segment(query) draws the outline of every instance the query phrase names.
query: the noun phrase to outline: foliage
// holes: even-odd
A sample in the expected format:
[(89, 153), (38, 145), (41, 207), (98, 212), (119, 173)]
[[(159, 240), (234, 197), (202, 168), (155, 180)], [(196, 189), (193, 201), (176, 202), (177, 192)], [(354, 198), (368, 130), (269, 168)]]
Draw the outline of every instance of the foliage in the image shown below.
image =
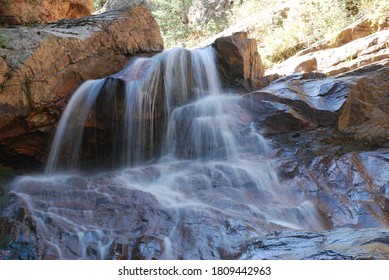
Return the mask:
[(0, 48), (5, 48), (6, 46), (5, 47), (6, 43), (6, 39), (4, 35), (1, 31), (0, 29)]
[(188, 14), (190, 8), (194, 2), (194, 0), (155, 0), (156, 4), (153, 13), (160, 27), (165, 43), (165, 48), (170, 48), (176, 46), (188, 47), (189, 48), (194, 46), (206, 38), (210, 37), (222, 31), (228, 27), (228, 20), (224, 18), (216, 18), (204, 23), (193, 26), (189, 24)]
[(344, 0), (321, 0), (299, 1), (296, 4), (289, 1), (283, 1), (275, 6), (275, 1), (267, 0), (246, 0), (234, 11), (235, 17), (233, 20), (236, 21), (237, 17), (244, 18), (248, 17), (245, 13), (257, 14), (264, 19), (251, 24), (250, 35), (256, 38), (266, 66), (270, 67), (274, 64), (282, 61), (299, 51), (339, 29), (343, 28), (354, 20), (353, 15), (354, 11), (348, 11), (353, 9), (352, 1)]
[[(231, 12), (232, 16), (228, 18), (218, 18), (194, 27), (189, 24), (188, 15), (189, 9), (195, 0), (152, 0), (154, 4), (152, 11), (160, 27), (166, 49), (175, 46), (192, 47), (198, 45), (202, 41), (232, 26), (238, 26), (248, 31), (250, 36), (256, 39), (262, 57), (266, 67), (270, 67), (274, 64), (282, 61), (299, 51), (343, 28), (355, 20), (366, 14), (384, 15), (389, 13), (389, 1), (385, 0), (244, 0), (236, 1)], [(102, 6), (107, 0), (95, 0), (95, 5)]]
[(190, 36), (191, 30), (188, 25), (188, 17), (187, 19), (188, 12), (193, 0), (156, 0), (156, 8), (153, 13), (160, 27), (163, 36), (165, 40), (165, 45), (169, 46), (173, 46), (183, 42)]
[(94, 10), (98, 10), (102, 8), (107, 1), (108, 0), (94, 0)]

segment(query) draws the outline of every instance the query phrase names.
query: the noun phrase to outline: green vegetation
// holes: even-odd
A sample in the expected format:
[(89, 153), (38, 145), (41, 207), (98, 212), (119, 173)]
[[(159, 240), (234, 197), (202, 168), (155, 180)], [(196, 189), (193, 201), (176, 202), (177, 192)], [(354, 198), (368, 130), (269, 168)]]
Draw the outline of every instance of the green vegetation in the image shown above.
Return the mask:
[(5, 186), (7, 182), (13, 178), (14, 174), (13, 170), (4, 166), (0, 165), (0, 210), (1, 210), (8, 204), (9, 198)]
[(194, 26), (190, 26), (188, 16), (189, 9), (194, 2), (194, 0), (154, 0), (155, 6), (153, 13), (160, 27), (165, 43), (165, 48), (170, 48), (174, 46), (193, 47), (206, 38), (210, 37), (222, 31), (228, 27), (229, 23), (228, 19), (220, 19), (216, 18), (211, 20), (208, 22)]
[(94, 0), (94, 9), (97, 10), (101, 9), (103, 6), (107, 1), (108, 0)]
[(4, 183), (4, 182), (12, 177), (14, 172), (13, 171), (12, 169), (4, 166), (0, 165), (0, 184)]
[[(367, 14), (376, 15), (383, 14), (389, 10), (389, 5), (387, 1), (383, 0), (320, 0), (300, 1), (300, 3), (295, 5), (286, 5), (288, 1), (284, 1), (284, 5), (275, 5), (275, 1), (267, 0), (246, 0), (240, 6), (235, 8), (233, 22), (237, 22), (239, 18), (244, 18), (251, 17), (246, 13), (249, 11), (262, 19), (251, 24), (250, 35), (257, 39), (262, 56), (264, 60), (265, 66), (270, 67), (275, 63), (279, 63), (301, 50), (308, 47), (316, 42), (332, 35), (333, 33), (342, 29), (357, 19)], [(257, 4), (261, 2), (261, 6)]]
[(4, 35), (1, 31), (0, 29), (0, 48), (5, 48), (6, 46), (6, 39)]
[(193, 0), (156, 0), (156, 8), (153, 13), (159, 24), (166, 45), (168, 46), (181, 45), (185, 46), (186, 40), (192, 36), (195, 36), (188, 25), (188, 20), (187, 16), (188, 12)]
[(194, 47), (207, 38), (213, 36), (227, 28), (239, 25), (241, 29), (247, 30), (252, 38), (257, 40), (259, 49), (266, 67), (270, 67), (274, 64), (282, 61), (301, 50), (345, 27), (357, 19), (367, 14), (378, 17), (389, 13), (389, 2), (385, 0), (297, 0), (293, 1), (285, 0), (242, 0), (231, 9), (231, 16), (227, 19), (220, 18), (194, 27), (189, 25), (188, 12), (194, 0), (155, 0), (156, 6), (153, 12), (160, 26), (165, 42), (165, 47), (169, 48), (175, 46)]

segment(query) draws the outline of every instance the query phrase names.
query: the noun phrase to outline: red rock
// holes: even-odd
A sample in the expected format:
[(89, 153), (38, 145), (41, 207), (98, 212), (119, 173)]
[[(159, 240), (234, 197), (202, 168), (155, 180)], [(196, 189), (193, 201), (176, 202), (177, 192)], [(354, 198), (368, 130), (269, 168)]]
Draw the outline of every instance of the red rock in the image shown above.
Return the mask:
[(15, 0), (11, 1), (4, 1), (0, 2), (0, 26), (5, 26), (42, 23), (53, 22), (66, 18), (80, 18), (86, 16), (91, 15), (93, 11), (93, 0), (43, 0), (39, 1), (19, 0)]
[[(120, 10), (76, 20), (68, 20), (43, 26), (11, 28), (2, 30), (6, 40), (6, 48), (2, 50), (2, 57), (0, 61), (0, 79), (2, 83), (0, 90), (0, 148), (2, 154), (11, 158), (18, 155), (25, 155), (41, 158), (47, 153), (49, 139), (61, 112), (68, 99), (75, 89), (85, 80), (106, 77), (122, 69), (130, 57), (134, 54), (160, 52), (163, 48), (163, 42), (156, 22), (149, 11), (142, 6), (135, 6), (128, 10)], [(40, 144), (35, 146), (31, 143)]]
[(257, 80), (263, 77), (264, 69), (261, 58), (258, 52), (255, 40), (249, 38), (246, 32), (239, 32), (227, 37), (217, 38), (213, 45), (216, 50), (219, 61), (221, 74), (223, 78), (231, 82), (237, 82), (245, 84), (243, 85), (253, 86)]

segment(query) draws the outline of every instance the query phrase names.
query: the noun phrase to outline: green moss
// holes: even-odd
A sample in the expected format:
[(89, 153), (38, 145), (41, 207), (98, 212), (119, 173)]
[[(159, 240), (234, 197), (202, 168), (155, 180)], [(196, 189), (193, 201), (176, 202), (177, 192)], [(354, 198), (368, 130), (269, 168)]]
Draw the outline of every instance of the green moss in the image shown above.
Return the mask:
[(0, 32), (0, 48), (4, 48), (2, 49), (6, 48), (6, 39), (4, 34)]
[(10, 179), (14, 174), (14, 172), (12, 168), (7, 167), (0, 165), (0, 182), (2, 182), (4, 180)]
[(6, 235), (2, 240), (0, 237), (0, 249), (7, 249), (9, 245), (11, 240), (11, 236), (10, 235)]
[(2, 209), (8, 204), (9, 200), (9, 195), (8, 195), (6, 187), (5, 187), (7, 182), (9, 182), (14, 176), (14, 171), (10, 168), (0, 165), (0, 210)]

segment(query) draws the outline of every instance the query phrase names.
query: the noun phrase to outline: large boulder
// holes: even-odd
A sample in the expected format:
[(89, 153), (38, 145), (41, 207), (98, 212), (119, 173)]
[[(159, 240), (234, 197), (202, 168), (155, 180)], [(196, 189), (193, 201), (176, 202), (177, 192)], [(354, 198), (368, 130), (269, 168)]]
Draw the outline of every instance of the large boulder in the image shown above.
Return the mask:
[(26, 27), (3, 29), (2, 31), (6, 39), (6, 48), (2, 50), (0, 64), (0, 75), (2, 82), (0, 90), (0, 147), (3, 158), (13, 159), (18, 162), (22, 162), (19, 156), (25, 156), (43, 160), (47, 153), (49, 139), (63, 108), (71, 94), (83, 81), (90, 79), (96, 79), (108, 76), (123, 68), (129, 58), (134, 54), (160, 52), (163, 48), (163, 42), (156, 22), (149, 11), (142, 6), (135, 6), (129, 10), (114, 11), (77, 20), (66, 20), (56, 23), (31, 28)]
[(389, 78), (389, 65), (377, 71), (366, 75), (361, 78), (349, 93), (346, 101), (342, 107), (337, 124), (338, 129), (343, 132), (351, 133), (358, 139), (371, 142), (389, 142)]
[(90, 15), (93, 11), (93, 0), (44, 0), (38, 1), (16, 0), (11, 1), (0, 1), (0, 26), (5, 26), (27, 24), (32, 24), (54, 22), (66, 18), (79, 18)]
[(253, 112), (253, 118), (257, 125), (262, 128), (266, 134), (282, 133), (321, 126), (334, 126), (337, 120), (339, 111), (346, 99), (348, 94), (355, 84), (356, 76), (334, 78), (316, 75), (309, 76), (300, 74), (302, 75), (294, 75), (279, 79), (275, 81), (268, 86), (260, 90), (251, 92), (245, 95), (248, 103), (247, 108)]
[(264, 71), (264, 67), (260, 56), (257, 49), (256, 41), (248, 37), (247, 33), (243, 32), (239, 32), (226, 37), (217, 38), (212, 45), (215, 49), (219, 60), (220, 72), (223, 79), (232, 83), (237, 82), (250, 87), (255, 86), (256, 81), (263, 77)]

